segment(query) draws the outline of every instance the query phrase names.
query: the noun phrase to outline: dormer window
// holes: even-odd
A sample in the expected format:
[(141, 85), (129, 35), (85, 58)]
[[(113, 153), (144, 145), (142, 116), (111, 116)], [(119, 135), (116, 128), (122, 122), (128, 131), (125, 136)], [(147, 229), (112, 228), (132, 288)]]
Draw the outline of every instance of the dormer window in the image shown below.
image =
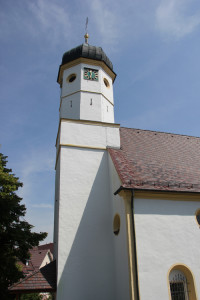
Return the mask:
[(30, 260), (26, 260), (26, 266), (30, 266), (29, 265)]

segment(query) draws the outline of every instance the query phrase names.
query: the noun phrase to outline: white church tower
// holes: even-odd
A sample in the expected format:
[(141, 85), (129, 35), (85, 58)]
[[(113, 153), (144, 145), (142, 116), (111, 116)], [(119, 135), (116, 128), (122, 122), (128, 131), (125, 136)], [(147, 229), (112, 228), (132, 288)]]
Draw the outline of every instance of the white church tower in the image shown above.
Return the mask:
[(113, 70), (112, 64), (102, 49), (88, 44), (88, 35), (85, 34), (85, 43), (67, 52), (63, 56), (58, 75), (58, 82), (61, 88), (60, 105), (60, 119), (56, 143), (57, 152), (56, 159), (55, 219), (54, 230), (55, 256), (57, 263), (57, 300), (66, 299), (74, 300), (83, 299), (91, 300), (114, 299), (114, 260), (113, 237), (110, 195), (111, 195), (108, 165), (108, 155), (107, 148), (120, 148), (119, 125), (114, 123), (114, 110), (113, 85), (116, 75)]

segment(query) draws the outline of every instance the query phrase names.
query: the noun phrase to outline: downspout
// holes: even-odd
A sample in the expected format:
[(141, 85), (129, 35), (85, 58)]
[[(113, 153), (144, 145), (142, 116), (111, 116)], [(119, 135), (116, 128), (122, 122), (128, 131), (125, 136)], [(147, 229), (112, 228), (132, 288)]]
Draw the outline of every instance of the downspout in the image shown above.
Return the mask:
[(126, 191), (130, 191), (131, 193), (131, 211), (132, 227), (133, 232), (132, 233), (132, 243), (134, 255), (133, 254), (134, 265), (135, 277), (134, 275), (135, 283), (135, 288), (136, 292), (135, 295), (137, 299), (138, 300), (140, 300), (139, 288), (138, 271), (137, 256), (136, 239), (135, 221), (134, 212), (134, 189), (130, 188), (125, 188), (121, 186), (120, 187), (114, 194), (115, 195), (119, 194), (121, 190)]
[(133, 242), (134, 252), (135, 268), (135, 273), (136, 287), (136, 291), (137, 299), (140, 300), (139, 289), (138, 272), (137, 254), (136, 243), (136, 235), (135, 226), (134, 209), (134, 189), (131, 189), (131, 204), (132, 216), (133, 232)]

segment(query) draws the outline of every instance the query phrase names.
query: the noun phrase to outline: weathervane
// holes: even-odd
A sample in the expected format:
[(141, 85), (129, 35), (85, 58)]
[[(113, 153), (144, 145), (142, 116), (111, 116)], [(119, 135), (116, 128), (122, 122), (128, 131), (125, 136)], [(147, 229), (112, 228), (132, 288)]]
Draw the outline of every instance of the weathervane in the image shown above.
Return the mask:
[(88, 17), (87, 16), (86, 21), (85, 30), (86, 32), (84, 36), (85, 38), (85, 43), (89, 44), (88, 43), (89, 34), (87, 32), (88, 21)]

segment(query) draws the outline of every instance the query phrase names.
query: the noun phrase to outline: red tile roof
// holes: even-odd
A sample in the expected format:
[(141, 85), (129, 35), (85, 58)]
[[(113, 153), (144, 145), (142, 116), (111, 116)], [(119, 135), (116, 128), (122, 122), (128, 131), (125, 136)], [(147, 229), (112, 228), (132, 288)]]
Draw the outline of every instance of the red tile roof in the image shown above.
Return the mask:
[(48, 250), (41, 250), (37, 248), (39, 247), (35, 247), (29, 251), (31, 256), (30, 255), (31, 262), (35, 268), (39, 268), (41, 265), (45, 257), (48, 252)]
[(51, 244), (42, 245), (35, 247), (29, 250), (30, 256), (30, 260), (28, 261), (28, 265), (23, 264), (20, 260), (18, 263), (18, 264), (22, 266), (22, 270), (25, 276), (29, 275), (31, 273), (36, 270), (40, 268), (43, 261), (48, 252), (53, 248), (53, 243), (49, 243)]
[(176, 191), (183, 192), (200, 192), (200, 138), (196, 137), (174, 134), (144, 130), (124, 128), (120, 128), (121, 149), (117, 150), (112, 148), (108, 150), (122, 183), (122, 187), (126, 188), (158, 190)]
[(49, 244), (39, 245), (38, 248), (40, 250), (50, 250), (53, 255), (54, 247), (54, 243), (47, 243)]
[(32, 265), (31, 261), (29, 261), (29, 265), (27, 266), (20, 261), (19, 261), (16, 263), (22, 267), (22, 271), (25, 276), (29, 275), (30, 274), (34, 271), (35, 271), (36, 268)]
[(22, 292), (48, 292), (55, 291), (56, 289), (56, 261), (54, 261), (37, 270), (34, 272), (10, 287), (9, 286), (9, 290), (11, 293)]

